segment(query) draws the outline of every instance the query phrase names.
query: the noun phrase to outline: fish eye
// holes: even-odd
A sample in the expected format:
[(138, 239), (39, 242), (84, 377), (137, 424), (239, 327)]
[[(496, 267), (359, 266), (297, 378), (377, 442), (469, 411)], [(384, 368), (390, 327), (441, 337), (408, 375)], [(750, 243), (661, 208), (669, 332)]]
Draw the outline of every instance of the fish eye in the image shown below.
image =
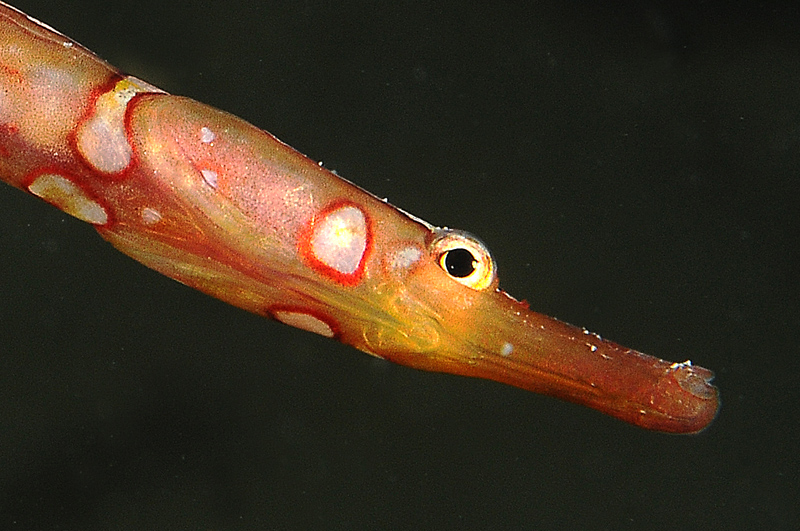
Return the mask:
[(432, 252), (439, 266), (454, 280), (466, 286), (479, 291), (487, 288), (495, 282), (496, 274), (496, 266), (490, 252), (482, 242), (473, 236), (465, 232), (446, 229), (436, 229), (438, 236), (431, 245)]

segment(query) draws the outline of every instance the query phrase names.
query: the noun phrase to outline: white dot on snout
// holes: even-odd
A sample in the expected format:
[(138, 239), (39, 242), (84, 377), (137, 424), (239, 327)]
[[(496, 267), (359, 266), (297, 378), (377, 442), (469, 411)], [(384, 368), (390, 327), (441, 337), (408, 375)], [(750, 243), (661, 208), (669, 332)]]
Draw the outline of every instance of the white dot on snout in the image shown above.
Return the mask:
[(512, 344), (508, 342), (504, 342), (501, 348), (500, 354), (504, 357), (506, 357), (510, 356), (513, 352), (514, 348), (513, 344)]

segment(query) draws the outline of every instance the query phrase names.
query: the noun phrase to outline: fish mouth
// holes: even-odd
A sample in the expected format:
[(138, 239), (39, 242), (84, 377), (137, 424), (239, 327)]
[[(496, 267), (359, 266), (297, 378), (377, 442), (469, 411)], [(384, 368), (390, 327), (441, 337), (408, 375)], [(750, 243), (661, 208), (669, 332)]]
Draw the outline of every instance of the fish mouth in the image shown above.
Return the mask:
[(474, 375), (589, 407), (616, 418), (643, 428), (670, 433), (686, 434), (699, 433), (709, 426), (718, 414), (720, 405), (718, 389), (711, 384), (715, 373), (690, 362), (673, 363), (630, 349), (625, 349), (605, 340), (602, 349), (618, 349), (613, 358), (597, 364), (571, 364), (554, 370), (550, 364), (540, 365), (536, 358), (520, 352), (516, 364), (505, 357), (494, 354), (483, 356), (475, 365)]
[(610, 341), (588, 331), (531, 311), (524, 305), (508, 297), (512, 302), (489, 305), (472, 314), (481, 317), (457, 329), (446, 327), (436, 350), (424, 354), (392, 353), (383, 357), (416, 368), (492, 380), (589, 407), (624, 421), (647, 429), (671, 433), (699, 433), (713, 421), (719, 410), (719, 390), (711, 384), (713, 372), (688, 361), (676, 363), (645, 354)]

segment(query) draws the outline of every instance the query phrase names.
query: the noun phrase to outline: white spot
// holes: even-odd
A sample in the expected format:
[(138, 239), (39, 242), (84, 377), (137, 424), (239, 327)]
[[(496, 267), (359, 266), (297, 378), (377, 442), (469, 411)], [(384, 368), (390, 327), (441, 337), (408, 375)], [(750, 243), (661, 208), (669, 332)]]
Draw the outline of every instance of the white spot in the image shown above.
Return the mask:
[(205, 181), (211, 188), (216, 189), (218, 182), (218, 174), (214, 171), (206, 169), (202, 169), (201, 173)]
[(670, 365), (670, 369), (676, 370), (680, 368), (687, 367), (692, 367), (692, 363), (691, 360), (687, 360), (683, 362), (677, 362), (673, 363)]
[(507, 357), (511, 355), (514, 349), (514, 345), (508, 342), (504, 342), (501, 348), (500, 353), (503, 357)]
[(94, 113), (78, 129), (76, 137), (78, 149), (82, 155), (96, 170), (107, 173), (115, 173), (124, 170), (130, 162), (132, 154), (132, 149), (128, 142), (124, 124), (124, 116), (127, 105), (140, 89), (138, 82), (135, 78), (125, 78), (116, 83), (112, 89), (98, 97), (95, 102)]
[(79, 152), (96, 170), (107, 173), (116, 173), (125, 169), (131, 161), (132, 149), (128, 141), (124, 118), (127, 106), (138, 93), (165, 93), (162, 90), (133, 76), (128, 76), (117, 82), (113, 88), (97, 97), (92, 114), (77, 130), (76, 139)]
[(112, 89), (96, 98), (92, 115), (77, 129), (76, 141), (79, 152), (96, 170), (107, 173), (116, 173), (125, 169), (131, 161), (132, 149), (128, 141), (124, 121), (125, 111), (128, 104), (138, 93), (163, 93), (163, 91), (133, 76), (129, 76), (118, 81)]
[(30, 192), (56, 206), (65, 212), (83, 221), (99, 225), (108, 223), (108, 216), (106, 210), (98, 203), (89, 197), (81, 188), (65, 177), (55, 174), (43, 174), (35, 179), (28, 188)]
[(201, 136), (200, 138), (202, 143), (210, 143), (214, 141), (216, 137), (215, 133), (207, 127), (201, 127)]
[(418, 248), (414, 246), (408, 246), (396, 252), (391, 263), (392, 270), (406, 270), (418, 261), (422, 255), (422, 251)]
[(141, 216), (143, 222), (147, 225), (152, 225), (158, 223), (162, 218), (161, 214), (157, 210), (147, 207), (142, 210)]
[(347, 205), (335, 210), (316, 222), (310, 244), (311, 251), (316, 258), (325, 265), (342, 274), (349, 275), (357, 271), (365, 252), (367, 244), (367, 231), (365, 215), (360, 209), (351, 205)]
[(314, 316), (306, 313), (291, 311), (281, 310), (273, 313), (275, 319), (285, 324), (324, 336), (330, 338), (334, 337), (334, 333), (332, 329), (328, 324)]

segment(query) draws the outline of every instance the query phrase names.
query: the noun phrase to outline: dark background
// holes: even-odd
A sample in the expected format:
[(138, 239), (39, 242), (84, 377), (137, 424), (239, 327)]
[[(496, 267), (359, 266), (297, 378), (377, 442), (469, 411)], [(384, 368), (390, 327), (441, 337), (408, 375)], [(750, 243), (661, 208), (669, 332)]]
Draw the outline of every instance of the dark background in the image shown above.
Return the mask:
[(0, 529), (642, 529), (797, 529), (800, 525), (800, 395), (798, 205), (800, 158), (800, 19), (794, 9), (770, 2), (709, 2), (679, 8), (668, 2), (401, 2), (258, 1), (19, 1), (15, 5), (82, 43), (110, 62), (163, 88), (215, 105), (253, 122), (358, 184), (425, 220), (471, 231), (485, 239), (499, 262), (502, 287), (532, 307), (646, 352), (679, 362), (687, 358), (716, 371), (724, 405), (717, 421), (699, 436), (670, 436), (639, 430), (593, 411), (490, 382), (420, 372), (381, 362), (348, 347), (244, 313), (151, 272), (109, 247), (86, 225), (7, 186), (0, 191)]

